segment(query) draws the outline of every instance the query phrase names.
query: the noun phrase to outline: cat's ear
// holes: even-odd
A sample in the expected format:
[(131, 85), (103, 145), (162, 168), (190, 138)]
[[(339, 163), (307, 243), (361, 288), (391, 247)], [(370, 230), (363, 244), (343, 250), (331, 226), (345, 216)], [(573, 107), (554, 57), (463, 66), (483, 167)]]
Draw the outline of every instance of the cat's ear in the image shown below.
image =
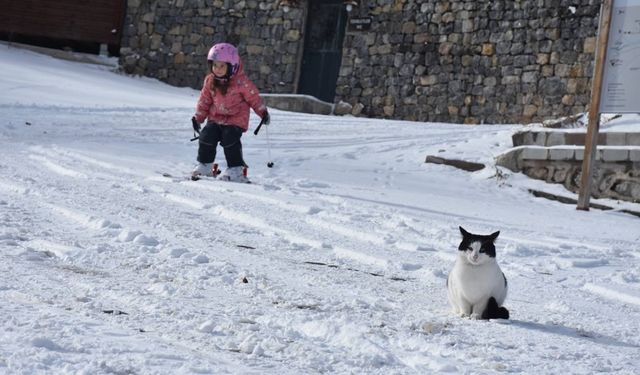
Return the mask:
[(496, 240), (500, 233), (500, 231), (498, 231), (493, 233), (489, 236), (489, 237), (492, 242)]
[(465, 237), (470, 235), (470, 233), (466, 231), (463, 227), (459, 226), (459, 229), (460, 231), (463, 236), (464, 237)]

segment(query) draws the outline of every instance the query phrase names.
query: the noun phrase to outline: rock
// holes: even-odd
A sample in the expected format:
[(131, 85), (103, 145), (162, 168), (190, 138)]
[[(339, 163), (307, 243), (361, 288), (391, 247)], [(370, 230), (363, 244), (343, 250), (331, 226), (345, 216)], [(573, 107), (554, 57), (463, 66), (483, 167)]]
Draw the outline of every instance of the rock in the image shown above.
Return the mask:
[(339, 101), (335, 106), (334, 110), (334, 114), (336, 115), (343, 116), (341, 115), (351, 114), (353, 107), (352, 105), (348, 103), (343, 101)]

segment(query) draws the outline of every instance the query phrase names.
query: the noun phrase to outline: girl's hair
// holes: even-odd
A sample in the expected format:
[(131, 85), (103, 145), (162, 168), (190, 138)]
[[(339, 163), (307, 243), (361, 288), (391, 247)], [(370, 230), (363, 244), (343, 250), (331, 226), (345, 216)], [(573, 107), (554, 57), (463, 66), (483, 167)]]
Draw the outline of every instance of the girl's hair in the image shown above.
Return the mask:
[(209, 67), (208, 74), (209, 74), (213, 76), (211, 80), (210, 89), (215, 92), (219, 92), (223, 95), (226, 95), (228, 87), (229, 87), (229, 80), (227, 80), (224, 83), (216, 79), (215, 80), (215, 76), (212, 71), (213, 65), (213, 61), (208, 61), (208, 69)]

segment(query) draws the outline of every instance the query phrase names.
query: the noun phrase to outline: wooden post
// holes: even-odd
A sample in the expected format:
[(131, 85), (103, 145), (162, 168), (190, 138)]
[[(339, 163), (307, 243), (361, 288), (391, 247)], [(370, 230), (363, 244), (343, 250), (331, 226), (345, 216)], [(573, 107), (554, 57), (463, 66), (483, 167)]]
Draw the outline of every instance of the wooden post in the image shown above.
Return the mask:
[(613, 0), (604, 0), (601, 10), (597, 44), (595, 59), (595, 69), (592, 82), (591, 100), (588, 118), (588, 128), (585, 140), (585, 145), (582, 168), (581, 183), (579, 194), (577, 209), (588, 211), (591, 192), (591, 188), (593, 172), (593, 166), (597, 149), (599, 127), (600, 123), (600, 107), (602, 88), (602, 84), (604, 72), (607, 46), (613, 6)]

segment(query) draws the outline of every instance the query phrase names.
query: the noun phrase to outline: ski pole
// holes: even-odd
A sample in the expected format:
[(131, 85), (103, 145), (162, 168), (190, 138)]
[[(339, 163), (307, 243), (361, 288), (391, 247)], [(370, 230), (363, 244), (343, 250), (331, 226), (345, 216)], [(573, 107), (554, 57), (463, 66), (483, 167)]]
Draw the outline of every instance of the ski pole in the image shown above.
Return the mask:
[(195, 118), (196, 117), (192, 117), (192, 125), (194, 132), (194, 137), (189, 141), (195, 141), (195, 140), (199, 139), (200, 133), (200, 125)]
[(268, 131), (269, 126), (267, 126), (266, 131), (265, 129), (266, 133), (268, 154), (268, 162), (267, 164), (268, 168), (272, 168), (274, 165), (274, 164), (271, 158), (271, 150), (269, 136), (269, 129)]
[(258, 133), (260, 130), (260, 129), (265, 122), (265, 119), (263, 118), (257, 127), (254, 132), (254, 135), (258, 135)]
[[(267, 138), (268, 154), (268, 160), (267, 167), (272, 168), (274, 164), (271, 160), (270, 143), (269, 137), (268, 126), (267, 127), (266, 134)], [(265, 121), (265, 119), (263, 118), (254, 132), (254, 135), (257, 135)]]

